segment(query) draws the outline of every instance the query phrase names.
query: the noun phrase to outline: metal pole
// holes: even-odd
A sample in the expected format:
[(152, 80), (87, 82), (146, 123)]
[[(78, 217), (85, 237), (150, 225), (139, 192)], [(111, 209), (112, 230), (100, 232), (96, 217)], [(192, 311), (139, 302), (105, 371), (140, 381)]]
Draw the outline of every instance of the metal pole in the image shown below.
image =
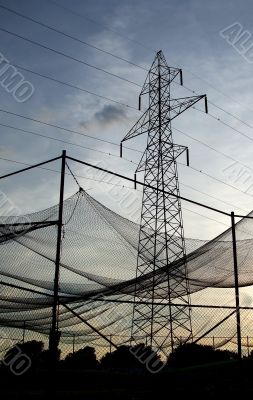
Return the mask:
[(234, 270), (235, 293), (236, 309), (236, 313), (237, 333), (237, 340), (238, 356), (240, 360), (242, 356), (241, 337), (241, 333), (240, 312), (240, 306), (239, 291), (238, 272), (237, 255), (236, 238), (235, 223), (235, 219), (234, 212), (231, 212), (231, 220), (232, 234), (233, 250)]
[(249, 349), (249, 338), (247, 335), (247, 350), (248, 358), (250, 354)]
[(109, 347), (110, 345), (109, 349), (110, 355), (112, 352), (112, 343), (111, 345), (112, 339), (112, 335), (110, 335), (110, 340)]
[(63, 211), (64, 189), (65, 168), (66, 158), (66, 150), (63, 150), (62, 155), (61, 175), (60, 188), (59, 208), (58, 217), (57, 245), (56, 248), (55, 272), (54, 283), (54, 295), (53, 299), (52, 320), (52, 325), (50, 333), (49, 344), (49, 350), (51, 354), (53, 360), (57, 360), (57, 354), (59, 338), (58, 323), (58, 301), (59, 279), (60, 262), (61, 246), (62, 233)]
[(26, 327), (26, 323), (24, 320), (23, 325), (23, 334), (22, 341), (24, 345), (25, 339), (25, 335)]
[(79, 319), (90, 328), (109, 343), (111, 343), (111, 345), (117, 349), (118, 347), (118, 345), (117, 345), (109, 339), (101, 332), (93, 326), (87, 321), (83, 318), (76, 312), (72, 309), (66, 304), (61, 301), (60, 304), (66, 308), (69, 311), (76, 317)]
[(73, 355), (75, 352), (75, 335), (73, 335)]
[(201, 339), (205, 337), (211, 332), (219, 326), (224, 322), (230, 318), (230, 317), (236, 313), (236, 309), (235, 308), (232, 312), (220, 321), (209, 329), (208, 331), (204, 333), (199, 337), (195, 339), (192, 343), (196, 343), (195, 344), (201, 340)]

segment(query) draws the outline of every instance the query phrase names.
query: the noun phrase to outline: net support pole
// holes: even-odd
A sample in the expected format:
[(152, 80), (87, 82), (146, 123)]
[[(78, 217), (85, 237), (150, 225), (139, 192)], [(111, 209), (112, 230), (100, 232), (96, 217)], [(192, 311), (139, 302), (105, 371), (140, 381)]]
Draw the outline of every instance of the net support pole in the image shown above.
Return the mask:
[(63, 150), (61, 160), (62, 160), (61, 167), (60, 193), (59, 201), (58, 222), (57, 237), (56, 254), (55, 265), (54, 288), (53, 304), (52, 315), (52, 324), (50, 332), (49, 343), (49, 350), (53, 361), (57, 361), (58, 351), (58, 346), (60, 335), (58, 328), (58, 309), (59, 301), (58, 303), (59, 280), (60, 261), (61, 249), (62, 232), (63, 218), (63, 212), (64, 190), (65, 173), (66, 157), (66, 150)]
[(236, 309), (236, 313), (237, 335), (237, 340), (238, 358), (241, 359), (242, 355), (241, 337), (241, 333), (240, 312), (240, 306), (239, 289), (238, 272), (237, 253), (236, 238), (235, 223), (235, 219), (234, 212), (231, 212), (231, 221), (232, 235), (233, 251), (234, 273), (235, 293)]
[(24, 345), (25, 341), (26, 327), (26, 321), (24, 321), (23, 324), (23, 329), (22, 342)]
[(75, 333), (73, 336), (73, 355), (75, 352)]

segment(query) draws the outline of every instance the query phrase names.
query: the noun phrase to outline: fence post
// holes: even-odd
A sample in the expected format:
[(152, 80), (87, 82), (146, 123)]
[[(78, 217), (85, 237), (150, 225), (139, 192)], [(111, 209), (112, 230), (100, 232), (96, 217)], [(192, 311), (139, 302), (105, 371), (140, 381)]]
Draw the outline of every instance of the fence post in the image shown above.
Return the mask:
[(26, 321), (24, 321), (23, 324), (23, 330), (22, 341), (24, 345), (25, 340), (26, 326)]
[(213, 335), (213, 349), (215, 349), (215, 337)]
[(250, 354), (249, 351), (249, 338), (247, 335), (247, 350), (248, 358)]
[(57, 361), (58, 351), (59, 336), (58, 323), (58, 313), (59, 301), (58, 297), (59, 285), (60, 260), (61, 250), (62, 236), (63, 214), (64, 189), (66, 156), (66, 152), (67, 151), (63, 150), (61, 160), (62, 158), (61, 170), (60, 191), (59, 204), (57, 234), (56, 258), (55, 263), (54, 289), (53, 305), (52, 314), (52, 324), (50, 332), (49, 343), (49, 351), (51, 355), (53, 361)]
[(73, 336), (73, 355), (75, 352), (75, 333)]
[(231, 223), (232, 233), (233, 251), (234, 271), (235, 294), (236, 308), (236, 313), (237, 333), (237, 340), (238, 356), (240, 360), (242, 356), (241, 336), (241, 332), (240, 313), (240, 306), (239, 291), (238, 272), (237, 255), (236, 236), (235, 225), (235, 221), (234, 212), (231, 212)]
[(110, 355), (112, 352), (112, 342), (111, 344), (112, 339), (112, 335), (110, 335), (110, 340), (109, 347), (110, 345), (109, 349)]

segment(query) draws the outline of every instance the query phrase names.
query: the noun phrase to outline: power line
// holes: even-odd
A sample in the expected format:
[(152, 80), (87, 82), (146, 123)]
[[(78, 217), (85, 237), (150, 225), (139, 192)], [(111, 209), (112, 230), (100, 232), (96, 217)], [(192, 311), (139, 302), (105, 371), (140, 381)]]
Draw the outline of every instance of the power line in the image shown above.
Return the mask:
[[(42, 26), (79, 42), (85, 45), (90, 46), (97, 50), (101, 51), (110, 55), (117, 58), (143, 69), (148, 70), (138, 65), (127, 60), (117, 56), (109, 52), (107, 52), (99, 48), (70, 35), (63, 32), (45, 24), (32, 18), (18, 12), (2, 5), (0, 7), (21, 17), (31, 21)], [(209, 101), (210, 104), (231, 116), (251, 128), (253, 128), (252, 126), (246, 123), (240, 119), (236, 116), (220, 107)], [(200, 141), (199, 142), (205, 145), (213, 150), (218, 152), (224, 156), (238, 162), (238, 161), (231, 157), (223, 153), (218, 151), (210, 146), (207, 145)], [(29, 131), (24, 132), (30, 133), (48, 138), (52, 140), (61, 140), (42, 135)], [(189, 88), (184, 85), (185, 88), (195, 94), (195, 91)], [(15, 127), (7, 126), (7, 127), (20, 130), (21, 129)], [(69, 144), (74, 145), (73, 143), (64, 141)], [(31, 70), (25, 69), (30, 72), (33, 73)], [(93, 151), (95, 150), (85, 147), (86, 148)], [(113, 155), (114, 154), (106, 153), (105, 154)], [(212, 117), (216, 118), (215, 116), (211, 115)], [(107, 100), (115, 101), (111, 99)], [(241, 131), (240, 133), (244, 135)], [(74, 87), (71, 85), (68, 86)], [(245, 136), (250, 138), (247, 135)], [(199, 141), (196, 139), (193, 140)], [(91, 93), (95, 95), (97, 94)], [(228, 126), (230, 125), (225, 124)], [(2, 125), (5, 126), (7, 125)], [(84, 146), (79, 146), (82, 147)]]
[[(48, 136), (36, 133), (31, 131), (27, 131), (23, 129), (0, 123), (0, 125), (4, 126), (5, 127), (15, 129), (39, 136), (47, 138), (53, 140), (80, 147), (84, 148), (88, 150), (95, 151), (111, 156), (119, 157), (119, 156), (109, 153), (103, 152), (102, 150), (98, 150), (66, 141), (64, 141), (60, 139), (53, 138)], [(6, 110), (0, 109), (0, 112), (2, 112), (20, 117), (36, 122), (67, 131), (73, 133), (81, 134), (81, 135), (93, 138), (94, 139), (92, 136), (86, 135), (79, 132), (75, 131), (55, 125), (43, 122), (35, 119), (11, 112)], [(242, 193), (247, 196), (253, 197), (250, 194), (246, 193), (232, 185), (229, 184), (201, 170), (199, 170), (191, 166), (187, 167), (190, 168), (195, 171), (203, 174), (216, 181), (225, 185)], [(104, 142), (118, 146), (120, 146), (118, 144), (111, 142), (107, 141), (103, 139), (96, 138), (96, 140), (100, 140)], [(127, 149), (141, 153), (139, 150), (129, 148)], [(132, 160), (125, 159), (125, 160), (135, 164)], [(184, 165), (184, 164), (179, 163), (179, 164)]]
[[(97, 94), (95, 93), (79, 87), (57, 79), (48, 76), (34, 71), (16, 64), (12, 64), (16, 67), (20, 69), (33, 74), (52, 81), (90, 94), (125, 107), (133, 109), (139, 111), (137, 108), (129, 105), (107, 97), (102, 95)], [(238, 133), (242, 135), (251, 140), (253, 140), (251, 137), (245, 134), (228, 124), (224, 122), (219, 118), (209, 113), (209, 115), (213, 118), (234, 130)], [(209, 101), (212, 105), (226, 113), (244, 124), (249, 127), (253, 129), (253, 126), (249, 125), (248, 123), (243, 121), (236, 116), (232, 114), (220, 107)], [(218, 150), (211, 147), (211, 146), (204, 143), (197, 139), (191, 137), (192, 139), (201, 143), (213, 150), (227, 157), (240, 163), (240, 164), (250, 168), (232, 157), (225, 154)], [(189, 89), (184, 86), (188, 90), (195, 94), (196, 92), (193, 90)], [(192, 107), (198, 111), (203, 112), (203, 111), (195, 107)], [(188, 135), (182, 132), (181, 133), (187, 136)]]
[[(120, 184), (118, 184), (101, 180), (99, 179), (91, 178), (82, 176), (78, 174), (75, 174), (76, 177), (88, 180), (90, 180), (101, 183), (101, 182), (105, 183), (109, 185), (115, 186), (119, 186), (121, 188), (126, 188), (132, 190), (136, 190), (132, 187), (130, 187)], [(9, 158), (0, 157), (0, 161), (1, 160), (14, 163), (31, 167), (33, 167), (33, 165), (19, 161), (8, 159)], [(36, 167), (43, 170), (52, 172), (60, 174), (61, 172), (61, 171), (50, 168), (42, 167)], [(71, 176), (71, 174), (66, 172), (66, 176), (67, 175)], [(59, 158), (61, 158), (60, 156)]]
[(252, 111), (252, 109), (242, 104), (235, 99), (230, 96), (229, 96), (216, 87), (211, 83), (207, 80), (198, 75), (190, 70), (190, 69), (186, 67), (181, 64), (175, 63), (177, 65), (181, 68), (182, 68), (187, 71), (193, 76), (199, 80), (205, 83), (213, 89), (218, 93), (219, 93), (230, 100), (244, 108), (249, 110)]
[[(48, 76), (34, 71), (16, 64), (12, 64), (16, 67), (33, 74), (41, 77), (61, 84), (87, 93), (106, 100), (120, 105), (129, 108), (139, 111), (137, 108), (121, 102), (96, 93), (92, 92), (88, 90), (68, 83)], [(214, 115), (209, 112), (208, 115), (214, 119), (218, 121), (224, 125), (230, 128), (239, 134), (243, 136), (252, 141), (253, 141), (253, 138), (233, 127), (227, 123), (222, 120), (218, 117)], [(240, 119), (236, 116), (222, 108), (214, 103), (209, 101), (210, 104), (224, 112), (245, 125), (253, 129), (253, 126), (252, 126), (246, 122)], [(199, 109), (197, 107), (193, 106), (193, 110), (194, 109), (203, 113), (206, 113)], [(184, 86), (184, 88), (188, 89), (191, 92), (195, 94), (196, 92), (195, 91)], [(221, 151), (220, 154), (222, 154)]]
[[(241, 123), (250, 128), (253, 129), (253, 125), (250, 124), (244, 121), (236, 115), (228, 111), (221, 107), (222, 106), (217, 105), (208, 99), (208, 104), (210, 104), (216, 108), (220, 110), (228, 115), (232, 117)], [(184, 85), (183, 86), (184, 88), (190, 92), (194, 94), (196, 94), (196, 91)], [(172, 82), (176, 84), (182, 86), (175, 81)]]
[(230, 225), (223, 222), (219, 221), (214, 218), (213, 218), (206, 216), (205, 215), (189, 209), (184, 207), (184, 211), (185, 210), (189, 212), (194, 213), (196, 215), (203, 217), (207, 219), (215, 222), (230, 228), (231, 227)]
[(125, 78), (121, 77), (118, 75), (110, 72), (101, 68), (88, 63), (84, 61), (69, 55), (63, 52), (59, 51), (35, 41), (27, 38), (23, 36), (10, 31), (0, 27), (0, 31), (4, 32), (8, 34), (16, 37), (32, 44), (40, 47), (62, 56), (71, 60), (92, 68), (109, 75), (117, 78), (121, 80), (134, 85), (138, 87), (142, 86), (137, 83), (132, 81)]
[[(61, 8), (74, 15), (80, 17), (78, 18), (83, 18), (97, 25), (102, 27), (107, 30), (127, 40), (137, 44), (144, 48), (153, 52), (154, 52), (158, 51), (151, 48), (145, 44), (140, 42), (125, 35), (124, 35), (117, 31), (112, 29), (107, 26), (102, 24), (75, 11), (52, 0), (46, 0), (50, 3), (55, 5), (60, 8)], [(179, 64), (176, 62), (175, 64), (186, 70), (193, 76), (199, 80), (205, 83), (212, 88), (217, 92), (221, 94), (225, 97), (237, 104), (251, 111), (253, 110), (242, 104), (235, 99), (234, 99), (230, 96), (229, 96), (213, 85), (212, 83), (193, 72), (188, 68)]]
[[(51, 80), (76, 89), (82, 90), (89, 93), (99, 97), (105, 98), (107, 100), (112, 101), (124, 106), (133, 108), (136, 110), (138, 109), (122, 103), (120, 103), (112, 99), (106, 98), (104, 97), (75, 86), (44, 75), (38, 73), (29, 69), (22, 67), (18, 65), (14, 65), (17, 67), (24, 70), (40, 76), (47, 79)], [(232, 157), (218, 150), (198, 139), (194, 138), (188, 134), (187, 134), (176, 128), (174, 128), (174, 129), (193, 140), (198, 142), (210, 149), (220, 154), (225, 157), (234, 161), (237, 162), (245, 167), (250, 169), (253, 170), (251, 167)], [(74, 133), (91, 138), (92, 139), (101, 141), (114, 145), (118, 146), (118, 144), (113, 142), (98, 138), (79, 132), (67, 129), (67, 131)], [(55, 127), (66, 130), (65, 128), (50, 124), (47, 124), (47, 125)], [(220, 119), (212, 115), (211, 116), (219, 121), (220, 121)], [(230, 126), (231, 125), (226, 124), (228, 126), (235, 130), (236, 129)], [(132, 149), (128, 147), (125, 147), (131, 150), (136, 151), (135, 149)], [(201, 111), (202, 113), (202, 110), (195, 108), (197, 111)], [(45, 123), (37, 120), (36, 121), (36, 122), (43, 123)], [(242, 134), (240, 131), (236, 130), (238, 133)], [(192, 93), (196, 93), (190, 89)], [(246, 135), (246, 137), (250, 139), (251, 138)], [(1, 111), (5, 112), (7, 111), (0, 110)], [(23, 116), (22, 116), (24, 118), (28, 118)], [(226, 112), (225, 109), (224, 112)]]
[(219, 150), (204, 142), (200, 140), (195, 138), (188, 134), (174, 127), (172, 128), (177, 131), (183, 135), (195, 141), (217, 153), (247, 168), (252, 170), (253, 172), (253, 168), (252, 168), (246, 164), (245, 164), (231, 156)]
[(78, 17), (83, 18), (97, 25), (102, 27), (107, 30), (112, 32), (112, 33), (116, 34), (121, 37), (139, 45), (144, 48), (153, 52), (157, 52), (156, 51), (144, 44), (134, 39), (127, 37), (127, 36), (120, 33), (115, 30), (112, 29), (107, 26), (100, 23), (82, 14), (76, 12), (71, 9), (60, 4), (52, 0), (47, 0), (48, 2), (53, 4), (60, 8), (61, 8)]
[[(140, 42), (130, 38), (127, 36), (122, 34), (117, 31), (110, 28), (94, 20), (72, 10), (67, 7), (63, 6), (52, 0), (46, 0), (50, 3), (56, 5), (56, 6), (65, 10), (74, 15), (85, 19), (97, 25), (102, 26), (102, 27), (127, 40), (135, 43), (153, 52), (157, 51)], [(193, 72), (188, 68), (184, 66), (183, 67), (186, 70), (193, 76), (205, 83), (219, 93), (231, 100), (235, 103), (251, 111), (253, 110), (249, 108), (226, 94), (219, 89), (216, 88), (212, 83)], [(222, 110), (228, 114), (230, 114), (235, 118), (239, 118), (224, 110)], [(177, 63), (175, 64), (179, 66), (182, 68), (182, 65)], [(219, 106), (214, 105), (218, 108)], [(191, 92), (195, 93), (194, 91)], [(187, 89), (185, 86), (184, 87)]]
[[(225, 126), (228, 127), (235, 132), (248, 139), (251, 141), (253, 141), (253, 138), (248, 135), (245, 133), (240, 131), (229, 124), (223, 121), (221, 118), (214, 115), (209, 112), (208, 111), (208, 116), (216, 120)], [(205, 113), (202, 110), (194, 106), (192, 108), (202, 113)]]
[[(239, 209), (247, 213), (248, 211), (242, 208), (241, 208), (234, 204), (225, 201), (221, 199), (199, 190), (187, 184), (181, 183), (181, 185), (189, 188), (208, 197), (212, 198), (223, 203), (232, 207), (235, 208)], [(85, 177), (81, 175), (77, 174), (75, 174), (76, 177), (85, 179), (89, 180), (93, 180), (97, 182), (101, 182), (118, 186), (130, 189), (134, 189), (134, 188), (123, 185), (112, 183), (102, 180), (98, 180), (91, 178)], [(30, 166), (30, 164), (2, 157), (0, 157), (0, 160), (6, 161), (23, 165)], [(37, 167), (48, 171), (60, 173), (61, 172), (53, 169), (42, 167)], [(137, 189), (136, 188), (137, 191), (142, 192)]]
[[(136, 109), (137, 110), (136, 108), (123, 104), (111, 99), (107, 98), (104, 97), (91, 92), (86, 91), (85, 89), (79, 88), (75, 86), (55, 79), (35, 72), (25, 68), (18, 65), (15, 65), (15, 66), (27, 71), (33, 73), (42, 77), (77, 89), (85, 91), (96, 96), (98, 96), (110, 101), (116, 102), (119, 104)], [(184, 135), (189, 137), (194, 140), (213, 150), (227, 158), (239, 163), (245, 167), (250, 169), (253, 170), (252, 168), (247, 165), (228, 155), (199, 140), (183, 132), (176, 128), (173, 128), (178, 131)], [(250, 140), (253, 141), (253, 139), (251, 138), (247, 135), (234, 128), (230, 125), (224, 122), (219, 118), (209, 113), (210, 116), (220, 122), (229, 127), (238, 133), (244, 136)], [(71, 130), (67, 130), (73, 133), (77, 133), (77, 134), (91, 138), (91, 139), (103, 141), (108, 143), (114, 145), (118, 146), (118, 144), (98, 138), (95, 138), (89, 135), (86, 135), (82, 133), (75, 131)], [(192, 107), (198, 111), (202, 112), (203, 111), (195, 107)], [(65, 128), (59, 127), (54, 125), (54, 127), (58, 127), (57, 128), (66, 130)], [(128, 147), (128, 149), (135, 151), (135, 149), (132, 149)], [(189, 89), (191, 92), (195, 93), (193, 90)], [(46, 125), (53, 126), (52, 124), (48, 124)], [(36, 121), (42, 123), (44, 122), (38, 121)], [(226, 112), (226, 110), (222, 111)]]
[[(231, 217), (231, 213), (218, 209), (208, 205), (185, 197), (163, 189), (160, 189), (144, 182), (142, 182), (138, 180), (136, 180), (136, 176), (134, 179), (129, 177), (110, 170), (101, 167), (97, 165), (80, 160), (70, 156), (66, 156), (67, 159), (75, 162), (92, 168), (96, 170), (101, 171), (110, 175), (113, 176), (124, 179), (124, 180), (133, 182), (135, 186), (135, 188), (137, 184), (143, 187), (145, 187), (152, 188), (169, 195), (169, 196), (180, 199), (187, 202), (218, 213)], [(253, 219), (253, 217), (252, 217), (248, 215), (235, 215), (235, 217), (246, 218)], [(209, 176), (208, 175), (207, 172), (205, 175)]]
[(139, 111), (137, 108), (121, 102), (117, 100), (112, 99), (103, 95), (100, 95), (96, 93), (91, 91), (72, 84), (62, 81), (34, 71), (32, 70), (16, 64), (11, 64), (15, 67), (30, 73), (38, 76), (52, 81), (66, 86), (71, 88), (76, 89), (81, 91), (92, 95), (111, 102), (118, 104), (118, 105), (133, 109)]
[[(97, 94), (86, 90), (86, 89), (81, 88), (65, 82), (43, 75), (32, 70), (28, 69), (16, 64), (12, 64), (18, 68), (39, 76), (50, 80), (70, 87), (76, 89), (80, 90), (99, 97), (126, 107), (134, 109), (138, 111), (138, 109), (134, 107), (124, 104), (112, 99)], [(175, 130), (188, 137), (195, 141), (200, 143), (206, 147), (220, 154), (225, 157), (234, 161), (249, 169), (253, 170), (251, 167), (245, 164), (231, 156), (230, 156), (219, 150), (218, 150), (204, 142), (189, 135), (174, 127)], [(68, 130), (73, 133), (77, 133), (77, 134), (91, 138), (91, 139), (103, 141), (110, 144), (118, 146), (118, 144), (113, 142), (102, 140), (104, 139), (96, 138), (79, 132)], [(196, 92), (192, 90), (187, 88), (189, 90), (193, 93), (195, 93)], [(131, 150), (135, 151), (135, 149), (132, 149), (128, 147), (125, 147)], [(197, 111), (201, 111), (202, 113), (202, 110), (195, 108)], [(214, 116), (211, 116), (214, 118), (218, 120), (220, 120)], [(228, 113), (227, 111), (222, 109), (222, 111)], [(213, 102), (212, 104), (218, 108)], [(231, 114), (234, 118), (236, 118), (235, 116)], [(238, 133), (242, 133), (239, 130)], [(65, 128), (61, 128), (59, 129), (63, 129)], [(246, 122), (245, 125), (247, 124)]]
[(1, 179), (12, 176), (31, 169), (38, 168), (40, 168), (42, 164), (43, 165), (53, 162), (62, 158), (63, 157), (59, 156), (52, 159), (39, 163), (33, 165), (25, 164), (23, 165), (28, 165), (27, 167), (20, 170), (16, 171), (6, 174), (2, 175), (0, 178)]
[[(80, 145), (60, 139), (52, 138), (52, 137), (33, 132), (34, 131), (28, 131), (23, 129), (0, 123), (3, 127), (14, 129), (28, 133), (38, 136), (39, 136), (56, 141), (62, 142), (71, 145), (84, 148), (91, 151), (96, 151), (110, 156), (119, 157), (119, 156), (111, 153), (107, 153), (102, 151), (103, 150), (98, 150), (88, 147)], [(0, 108), (0, 112), (2, 112), (13, 115), (17, 116), (43, 124), (61, 129), (69, 132), (76, 133), (86, 136), (91, 137), (88, 135), (86, 135), (79, 132), (70, 130), (59, 126), (47, 123), (28, 117), (8, 111), (1, 109)], [(225, 185), (242, 193), (247, 196), (253, 197), (250, 194), (246, 193), (232, 185), (229, 184), (201, 170), (199, 170), (191, 166), (187, 167), (190, 168), (195, 171), (203, 174), (216, 181)], [(100, 140), (114, 145), (119, 146), (118, 144), (111, 142), (106, 141), (102, 139), (96, 138), (96, 140)], [(137, 149), (127, 148), (129, 149), (137, 152), (141, 152), (137, 150), (135, 150)], [(125, 160), (134, 164), (136, 164), (131, 160), (125, 159)], [(179, 163), (179, 164), (184, 165), (184, 164)]]
[[(212, 179), (229, 187), (244, 194), (245, 195), (251, 197), (253, 197), (253, 195), (251, 195), (230, 184), (225, 182), (220, 179), (213, 176), (207, 173), (202, 170), (200, 170), (191, 166), (187, 166), (187, 168), (189, 168), (206, 176)], [(179, 165), (185, 166), (185, 164), (178, 162)]]
[[(129, 108), (139, 111), (137, 108), (129, 105), (107, 97), (87, 90), (60, 80), (48, 76), (34, 71), (16, 64), (12, 64), (16, 67), (20, 69), (33, 74), (41, 77), (58, 83), (67, 86), (87, 93), (117, 104)], [(213, 115), (209, 112), (208, 114), (214, 119), (220, 122), (248, 139), (253, 141), (253, 138), (231, 126), (220, 119), (220, 118)], [(253, 128), (250, 124), (238, 118), (238, 117), (209, 101), (213, 106), (227, 114), (236, 119), (248, 127)], [(218, 150), (213, 148), (209, 145), (205, 144), (197, 139), (191, 138), (203, 144), (213, 150), (233, 160), (233, 157), (227, 155)], [(204, 112), (196, 107), (193, 107), (194, 109), (203, 113)], [(195, 94), (196, 92), (193, 90), (189, 89), (184, 86), (188, 90)], [(234, 160), (247, 167), (251, 168), (235, 159)]]
[[(142, 193), (142, 191), (138, 189), (134, 189), (133, 187), (126, 186), (122, 184), (112, 183), (114, 182), (109, 182), (104, 180), (86, 177), (82, 175), (80, 175), (71, 171), (71, 173), (67, 173), (65, 174), (73, 177), (73, 175), (77, 178), (81, 179), (90, 180), (95, 182), (104, 183), (112, 186), (116, 186), (121, 188), (125, 188), (136, 191), (140, 193)], [(217, 220), (213, 218), (205, 216), (205, 215), (189, 209), (185, 207), (184, 206), (184, 210), (188, 211), (195, 214), (205, 218), (227, 226), (229, 226), (228, 225)], [(22, 165), (23, 165), (30, 167), (34, 167), (30, 164), (19, 161), (9, 159), (1, 157), (0, 156), (0, 160), (6, 161)], [(50, 168), (49, 168), (38, 166), (37, 168), (52, 172), (59, 174), (61, 173), (61, 171)], [(225, 203), (227, 203), (220, 199), (216, 199), (218, 200)], [(233, 207), (240, 208), (238, 207), (233, 205)], [(211, 197), (210, 195), (206, 194), (207, 196)], [(196, 190), (198, 189), (195, 189), (191, 187), (192, 189)], [(80, 187), (79, 182), (78, 185)]]
[(229, 127), (231, 129), (242, 136), (250, 140), (251, 141), (253, 141), (253, 138), (243, 132), (240, 131), (229, 124), (225, 122), (220, 118), (209, 113), (209, 116), (216, 120), (225, 126)]
[(226, 110), (220, 106), (219, 106), (214, 103), (210, 101), (208, 102), (216, 108), (222, 111), (228, 115), (232, 117), (241, 123), (250, 128), (253, 129), (253, 126), (239, 118), (239, 117)]
[[(17, 37), (21, 39), (43, 48), (51, 51), (55, 53), (63, 56), (72, 60), (80, 63), (105, 73), (139, 87), (142, 87), (138, 83), (131, 81), (116, 74), (110, 72), (101, 68), (88, 63), (59, 51), (27, 38), (7, 30), (1, 27), (0, 30), (4, 32)], [(64, 84), (70, 87), (78, 89), (99, 97), (103, 98), (110, 101), (116, 102), (121, 105), (122, 105), (136, 109), (136, 108), (129, 106), (108, 98), (104, 96), (98, 95), (85, 89), (82, 89), (70, 84), (64, 83), (53, 78), (45, 77), (47, 76), (37, 73), (35, 73), (39, 76), (46, 78), (59, 83)], [(235, 128), (209, 113), (209, 115), (235, 131), (248, 138), (253, 141), (253, 139), (244, 133), (241, 132)], [(238, 117), (211, 102), (212, 105), (219, 109), (251, 128), (253, 128), (252, 126), (238, 118)], [(184, 86), (185, 88), (189, 90), (193, 93), (196, 92)], [(27, 71), (33, 73), (33, 71), (27, 69)], [(21, 68), (25, 70), (22, 66)]]
[[(9, 111), (8, 110), (0, 109), (0, 112), (16, 116), (38, 123), (55, 128), (71, 133), (72, 133), (86, 137), (99, 141), (107, 143), (118, 147), (121, 146), (117, 143), (103, 139), (86, 134), (82, 133), (82, 132), (70, 129), (57, 125), (49, 123), (30, 117), (20, 114)], [(124, 147), (127, 148), (129, 150), (140, 153), (142, 153), (142, 152), (136, 149), (134, 149), (130, 147)]]
[(111, 56), (122, 61), (146, 71), (148, 71), (147, 69), (131, 61), (116, 55), (110, 52), (100, 48), (94, 45), (80, 39), (64, 32), (35, 19), (30, 17), (10, 8), (0, 4), (0, 8), (1, 8), (19, 16), (25, 19), (55, 32), (66, 37), (67, 37), (84, 45), (92, 48), (96, 50)]
[[(92, 151), (98, 152), (104, 154), (115, 157), (120, 158), (122, 158), (120, 155), (117, 155), (112, 153), (108, 153), (101, 150), (96, 149), (85, 146), (71, 142), (61, 139), (54, 138), (50, 136), (45, 135), (31, 131), (20, 128), (6, 124), (0, 123), (0, 127), (1, 126), (12, 129), (17, 130), (20, 132), (25, 133), (31, 134), (36, 136), (59, 142), (85, 149)], [(123, 158), (124, 160), (125, 160), (132, 163), (138, 165), (132, 161), (125, 158)]]
[[(143, 187), (154, 188), (152, 185), (148, 184), (118, 173), (98, 166), (88, 162), (80, 160), (70, 156), (66, 156), (67, 159), (92, 168), (96, 170), (104, 172), (109, 174), (109, 175), (124, 179), (124, 180), (134, 182), (135, 185), (140, 185)], [(168, 191), (163, 189), (155, 188), (156, 190), (164, 193), (174, 198), (177, 198), (190, 203), (219, 213), (225, 215), (230, 216), (230, 214), (222, 210), (220, 210), (202, 203), (192, 200), (174, 193), (175, 192)]]
[[(90, 180), (95, 182), (104, 183), (108, 185), (114, 186), (122, 188), (126, 188), (132, 190), (139, 191), (137, 192), (142, 193), (142, 191), (138, 189), (120, 184), (114, 183), (99, 179), (85, 177), (83, 176), (72, 172), (68, 166), (70, 173), (65, 172), (67, 176), (68, 175), (72, 176), (75, 180), (79, 188), (81, 187), (76, 179), (77, 177), (81, 179)], [(205, 215), (184, 207), (184, 210), (207, 219), (223, 225), (226, 226), (230, 227), (230, 225), (228, 225), (214, 218), (209, 217)], [(29, 167), (24, 169), (24, 170), (29, 169), (35, 167), (31, 165), (26, 163), (8, 159), (1, 157), (0, 158), (2, 160), (27, 166)], [(45, 163), (42, 163), (38, 164), (37, 168), (41, 169), (60, 174), (62, 172), (61, 171), (50, 168), (43, 167), (39, 166), (44, 164)], [(226, 204), (227, 203), (220, 199), (216, 199), (218, 200)], [(228, 204), (233, 206), (233, 207), (240, 208), (236, 206), (235, 206), (236, 205)], [(15, 174), (15, 172), (8, 175), (6, 176)], [(207, 196), (211, 197), (210, 195), (206, 194)], [(195, 189), (191, 187), (192, 189), (197, 190)]]
[(239, 209), (247, 213), (248, 211), (233, 204), (225, 201), (221, 199), (207, 193), (199, 190), (193, 187), (192, 186), (181, 182), (180, 185), (180, 186), (184, 186), (193, 190), (201, 194), (209, 197), (217, 201), (219, 201), (234, 208), (235, 208)]
[[(139, 65), (128, 60), (113, 54), (113, 53), (104, 50), (98, 47), (88, 43), (71, 35), (61, 31), (55, 28), (35, 19), (20, 13), (10, 8), (0, 4), (0, 8), (4, 9), (21, 17), (48, 29), (49, 29), (59, 34), (72, 39), (73, 40), (102, 52), (107, 54), (115, 58), (130, 64), (143, 70), (148, 71), (147, 69)], [(239, 121), (241, 123), (252, 129), (253, 129), (253, 126), (244, 121), (230, 112), (217, 105), (211, 101), (209, 99), (209, 104), (212, 104), (213, 106)], [(183, 85), (185, 89), (195, 94), (196, 92), (193, 90), (184, 85)], [(81, 89), (84, 91), (88, 93), (90, 92), (87, 90)], [(113, 101), (116, 102), (114, 100), (110, 99), (107, 100)], [(95, 95), (97, 96), (95, 93), (89, 93)], [(103, 96), (98, 96), (104, 98), (107, 99)], [(26, 70), (28, 71), (32, 73), (32, 71)], [(71, 85), (67, 85), (70, 86), (71, 88)]]

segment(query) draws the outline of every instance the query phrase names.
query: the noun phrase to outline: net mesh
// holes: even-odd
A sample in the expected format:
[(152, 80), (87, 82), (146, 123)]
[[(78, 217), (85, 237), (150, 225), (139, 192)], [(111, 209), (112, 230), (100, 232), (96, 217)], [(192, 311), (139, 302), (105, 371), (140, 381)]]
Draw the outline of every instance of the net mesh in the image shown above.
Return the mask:
[[(60, 298), (59, 315), (59, 324), (62, 346), (76, 345), (94, 344), (101, 349), (101, 354), (108, 350), (108, 343), (76, 316), (64, 307), (67, 302), (78, 315), (108, 337), (112, 336), (117, 343), (129, 343), (134, 295), (137, 291), (140, 302), (150, 301), (142, 295), (143, 280), (149, 282), (147, 274), (136, 280), (136, 265), (138, 246), (139, 225), (123, 217), (109, 209), (82, 190), (65, 200), (63, 210), (63, 224), (59, 294)], [(0, 322), (3, 338), (5, 329), (13, 329), (12, 337), (20, 336), (20, 329), (24, 330), (28, 336), (33, 332), (39, 335), (48, 335), (51, 326), (57, 231), (58, 205), (45, 210), (19, 217), (1, 217), (0, 234), (1, 254), (0, 277)], [(219, 308), (192, 307), (192, 320), (194, 337), (199, 337), (225, 318), (223, 323), (213, 330), (209, 341), (203, 338), (217, 348), (229, 344), (234, 347), (236, 331), (235, 317), (226, 318), (233, 310), (224, 306), (235, 307), (234, 292), (234, 267), (231, 228), (209, 241), (186, 238), (187, 262), (192, 304), (197, 305), (213, 304)], [(251, 306), (251, 296), (242, 289), (253, 284), (252, 258), (253, 220), (245, 218), (236, 223), (237, 248), (239, 279), (242, 294), (241, 305)], [(252, 310), (245, 311), (243, 326), (244, 337), (251, 336)], [(167, 270), (160, 268), (155, 273), (155, 283), (167, 285)], [(168, 267), (179, 275), (184, 265), (184, 261), (180, 260)], [(159, 302), (159, 292), (154, 301)], [(147, 261), (151, 256), (147, 253)], [(178, 299), (172, 299), (175, 304)], [(140, 338), (144, 343), (146, 338)], [(247, 343), (253, 343), (250, 338)]]

